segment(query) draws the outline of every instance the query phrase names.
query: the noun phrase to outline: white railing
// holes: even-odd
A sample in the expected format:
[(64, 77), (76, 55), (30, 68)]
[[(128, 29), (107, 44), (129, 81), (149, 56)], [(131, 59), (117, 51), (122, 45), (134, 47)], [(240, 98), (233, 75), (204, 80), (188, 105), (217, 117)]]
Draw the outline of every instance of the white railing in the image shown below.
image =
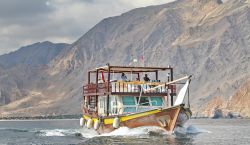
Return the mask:
[(160, 84), (163, 86), (161, 87), (160, 87), (151, 91), (147, 91), (153, 93), (167, 93), (167, 90), (165, 85), (162, 85), (163, 84), (165, 83), (153, 82), (129, 82), (119, 81), (117, 82), (111, 82), (111, 88), (112, 92), (128, 92), (126, 93), (133, 92), (141, 92), (141, 88), (143, 90), (147, 90), (154, 87), (160, 85)]

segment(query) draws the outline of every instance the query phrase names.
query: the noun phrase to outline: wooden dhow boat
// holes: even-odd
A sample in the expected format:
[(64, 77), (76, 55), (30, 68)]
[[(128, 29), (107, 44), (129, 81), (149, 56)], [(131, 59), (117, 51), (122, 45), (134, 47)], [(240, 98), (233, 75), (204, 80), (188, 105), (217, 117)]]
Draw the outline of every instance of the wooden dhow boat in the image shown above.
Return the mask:
[[(100, 134), (110, 132), (120, 127), (134, 128), (144, 126), (158, 126), (169, 132), (172, 132), (176, 126), (183, 126), (186, 121), (190, 118), (192, 114), (190, 110), (189, 99), (189, 85), (191, 76), (186, 76), (176, 80), (173, 79), (173, 67), (145, 67), (123, 66), (112, 66), (108, 64), (105, 66), (96, 68), (92, 70), (88, 71), (88, 83), (83, 86), (83, 102), (82, 107), (83, 115), (80, 121), (80, 126), (95, 129)], [(187, 105), (183, 104), (186, 99), (187, 101)], [(188, 97), (184, 99), (187, 91)], [(182, 81), (186, 79), (186, 83)], [(180, 90), (178, 94), (176, 90)], [(181, 88), (178, 86), (184, 86)]]

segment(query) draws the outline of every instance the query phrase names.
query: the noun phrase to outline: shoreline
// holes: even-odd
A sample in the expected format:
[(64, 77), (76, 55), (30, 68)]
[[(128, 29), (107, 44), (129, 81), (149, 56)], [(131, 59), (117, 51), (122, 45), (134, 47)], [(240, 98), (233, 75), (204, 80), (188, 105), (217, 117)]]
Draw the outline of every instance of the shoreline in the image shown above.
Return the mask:
[[(81, 118), (83, 116), (81, 115), (59, 115), (57, 116), (42, 116), (26, 117), (28, 116), (22, 117), (0, 117), (0, 121), (27, 121), (44, 120), (76, 120)], [(243, 117), (228, 118), (226, 117), (217, 118), (203, 117), (191, 117), (192, 120), (196, 120), (209, 119), (215, 120), (220, 119), (229, 119), (227, 120), (236, 119), (250, 119), (250, 118), (246, 117), (245, 118)]]
[(80, 119), (82, 115), (58, 115), (54, 116), (36, 116), (30, 117), (26, 116), (20, 117), (0, 117), (0, 121), (16, 120), (51, 120), (66, 119)]

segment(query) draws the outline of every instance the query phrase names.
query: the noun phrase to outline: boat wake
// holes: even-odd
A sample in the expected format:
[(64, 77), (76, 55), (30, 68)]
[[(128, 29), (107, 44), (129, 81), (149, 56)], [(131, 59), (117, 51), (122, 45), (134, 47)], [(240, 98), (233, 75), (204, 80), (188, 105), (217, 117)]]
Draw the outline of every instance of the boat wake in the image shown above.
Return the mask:
[(44, 130), (34, 129), (22, 129), (6, 128), (0, 128), (0, 131), (3, 132), (21, 133), (25, 132), (29, 133), (33, 133), (37, 136), (74, 136), (78, 134), (80, 134), (78, 129), (53, 129), (49, 130), (49, 129)]
[(23, 129), (19, 129), (5, 128), (0, 128), (0, 131), (4, 131), (15, 132), (29, 132), (29, 130)]
[(186, 127), (176, 127), (174, 132), (177, 136), (178, 134), (185, 135), (193, 134), (206, 133), (212, 133), (210, 131), (203, 129), (197, 128), (197, 127), (193, 125), (190, 125)]
[(54, 129), (50, 130), (49, 129), (45, 130), (40, 130), (35, 132), (36, 135), (39, 136), (74, 136), (87, 138), (91, 138), (97, 135), (98, 134), (93, 131), (85, 129), (87, 130), (83, 131), (82, 129)]
[[(146, 126), (144, 127), (140, 127), (131, 129), (126, 127), (121, 127), (109, 133), (101, 134), (103, 135), (98, 135), (95, 130), (85, 128), (75, 129), (56, 129), (34, 130), (14, 129), (5, 129), (1, 128), (0, 130), (4, 130), (10, 132), (32, 132), (36, 134), (34, 135), (41, 136), (76, 136), (85, 138), (104, 137), (113, 136), (111, 137), (118, 136), (123, 136), (144, 137), (168, 135), (172, 134), (167, 132), (166, 131), (159, 127), (150, 126)], [(174, 132), (175, 135), (186, 135), (204, 133), (210, 133), (212, 132), (202, 129), (198, 128), (192, 125), (187, 126), (189, 127), (177, 127)]]
[(41, 130), (36, 132), (36, 135), (41, 136), (65, 136), (69, 135), (74, 134), (74, 131), (68, 130), (58, 129), (54, 129), (52, 130)]
[(162, 134), (167, 133), (164, 130), (159, 127), (146, 126), (144, 127), (140, 127), (131, 129), (126, 127), (121, 127), (109, 133), (106, 133), (99, 136), (136, 136), (147, 135), (151, 135), (155, 133), (156, 134)]
[[(98, 135), (95, 131), (86, 129), (82, 129), (81, 133), (82, 137), (89, 138), (98, 137), (113, 136), (111, 137), (118, 136), (127, 136), (140, 137), (153, 136), (172, 135), (172, 133), (167, 132), (161, 128), (160, 127), (150, 126), (146, 126), (142, 127), (134, 128), (131, 129), (127, 127), (121, 127), (109, 133)], [(201, 133), (211, 133), (211, 132), (204, 129), (201, 129), (196, 127), (192, 125), (187, 126), (189, 127), (177, 127), (174, 132), (175, 135), (180, 135), (178, 134), (185, 135), (193, 135)]]

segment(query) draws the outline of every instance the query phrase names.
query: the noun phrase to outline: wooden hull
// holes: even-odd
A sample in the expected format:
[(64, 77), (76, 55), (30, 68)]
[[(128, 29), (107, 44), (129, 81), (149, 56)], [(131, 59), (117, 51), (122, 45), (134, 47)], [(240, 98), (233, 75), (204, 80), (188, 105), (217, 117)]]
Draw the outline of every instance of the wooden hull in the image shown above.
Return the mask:
[[(144, 126), (157, 126), (162, 128), (169, 132), (172, 132), (176, 126), (176, 125), (180, 125), (181, 126), (190, 118), (191, 114), (191, 112), (189, 112), (189, 109), (185, 109), (182, 104), (181, 105), (173, 107), (164, 109), (157, 109), (144, 112), (136, 113), (127, 115), (119, 116), (119, 127), (123, 127), (134, 128)], [(116, 129), (113, 126), (114, 118), (117, 116), (111, 116), (109, 117), (99, 118), (100, 122), (100, 126), (96, 131), (100, 134), (104, 133), (108, 133)], [(91, 118), (92, 118), (94, 122), (98, 119), (87, 115), (83, 115), (83, 117), (87, 120)]]

